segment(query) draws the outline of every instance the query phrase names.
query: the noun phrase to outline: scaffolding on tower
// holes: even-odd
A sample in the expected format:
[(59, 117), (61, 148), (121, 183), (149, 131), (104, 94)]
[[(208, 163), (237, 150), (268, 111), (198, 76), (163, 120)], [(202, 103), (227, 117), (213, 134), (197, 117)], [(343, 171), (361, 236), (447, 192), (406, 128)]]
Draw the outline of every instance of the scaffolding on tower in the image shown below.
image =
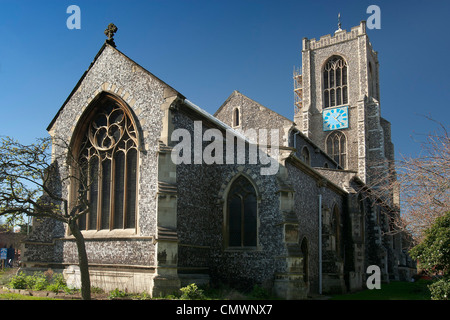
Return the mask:
[(294, 97), (295, 113), (300, 112), (302, 108), (303, 96), (302, 75), (301, 68), (298, 68), (294, 67), (293, 75), (294, 85)]

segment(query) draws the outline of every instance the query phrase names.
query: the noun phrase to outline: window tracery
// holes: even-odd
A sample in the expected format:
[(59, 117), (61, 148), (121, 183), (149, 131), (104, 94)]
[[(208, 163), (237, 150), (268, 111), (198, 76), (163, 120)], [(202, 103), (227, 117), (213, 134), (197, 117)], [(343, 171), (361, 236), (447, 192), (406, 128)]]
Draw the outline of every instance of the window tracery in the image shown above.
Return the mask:
[(257, 246), (257, 199), (256, 190), (247, 178), (243, 176), (239, 176), (232, 184), (229, 191), (227, 199), (227, 229), (228, 247), (253, 247)]
[(135, 227), (136, 221), (137, 173), (138, 156), (137, 147), (137, 134), (136, 129), (130, 117), (122, 106), (114, 100), (109, 98), (103, 98), (94, 108), (87, 120), (88, 125), (84, 131), (79, 149), (79, 162), (84, 164), (85, 175), (90, 181), (90, 186), (88, 194), (88, 199), (91, 211), (81, 218), (79, 223), (81, 230), (122, 229)]
[(327, 154), (343, 168), (346, 169), (346, 163), (347, 159), (346, 154), (346, 137), (342, 132), (338, 131), (334, 131), (327, 136), (326, 143), (326, 150)]
[(324, 67), (323, 73), (324, 105), (325, 108), (342, 105), (348, 103), (348, 94), (347, 71), (347, 63), (342, 57), (338, 56), (332, 56), (326, 63)]

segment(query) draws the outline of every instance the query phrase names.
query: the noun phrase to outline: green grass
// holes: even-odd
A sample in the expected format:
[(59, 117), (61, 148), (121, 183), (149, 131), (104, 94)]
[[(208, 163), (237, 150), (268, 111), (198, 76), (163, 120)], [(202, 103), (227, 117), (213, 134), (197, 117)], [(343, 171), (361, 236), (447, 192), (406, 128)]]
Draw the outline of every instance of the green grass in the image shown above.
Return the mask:
[[(330, 300), (430, 300), (430, 292), (427, 286), (433, 282), (429, 280), (420, 280), (413, 283), (396, 281), (388, 284), (382, 283), (381, 289), (365, 290), (350, 294), (332, 295)], [(244, 294), (226, 287), (213, 289), (209, 288), (204, 292), (206, 299), (271, 299), (275, 297), (270, 297), (260, 288), (255, 287), (251, 293)], [(30, 296), (4, 291), (0, 293), (0, 300), (56, 300), (55, 298)], [(16, 270), (12, 269), (6, 269), (3, 271), (0, 270), (0, 286), (6, 285), (14, 274)], [(149, 298), (148, 296), (140, 297), (140, 299)], [(174, 299), (180, 298), (173, 296)]]
[(18, 293), (0, 293), (0, 300), (62, 300), (60, 299), (51, 298), (45, 297), (40, 297), (23, 295)]
[(349, 294), (335, 295), (331, 296), (331, 300), (430, 300), (430, 293), (427, 285), (431, 284), (431, 281), (424, 280), (420, 280), (416, 282), (405, 282), (397, 281), (387, 284), (381, 283), (381, 289), (374, 289), (370, 290), (368, 289), (358, 292)]

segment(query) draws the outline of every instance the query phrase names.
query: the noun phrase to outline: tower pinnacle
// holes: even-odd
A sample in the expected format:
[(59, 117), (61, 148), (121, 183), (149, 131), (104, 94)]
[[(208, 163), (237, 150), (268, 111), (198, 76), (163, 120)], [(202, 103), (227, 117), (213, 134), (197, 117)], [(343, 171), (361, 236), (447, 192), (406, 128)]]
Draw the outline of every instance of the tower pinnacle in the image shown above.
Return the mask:
[(341, 31), (342, 31), (341, 26), (340, 13), (338, 13), (338, 28), (335, 32), (335, 33)]

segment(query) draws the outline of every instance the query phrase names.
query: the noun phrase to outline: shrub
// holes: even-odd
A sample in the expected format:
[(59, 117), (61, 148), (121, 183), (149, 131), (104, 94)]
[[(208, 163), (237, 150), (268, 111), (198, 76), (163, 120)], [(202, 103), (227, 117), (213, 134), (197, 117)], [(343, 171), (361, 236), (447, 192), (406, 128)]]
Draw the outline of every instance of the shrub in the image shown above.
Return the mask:
[(52, 274), (49, 278), (49, 274), (44, 273), (40, 272), (36, 272), (32, 275), (26, 276), (22, 271), (11, 279), (8, 286), (15, 289), (27, 289), (39, 291), (42, 290), (47, 290), (57, 292), (60, 290), (64, 290), (67, 288), (66, 283), (62, 274)]
[(92, 286), (91, 289), (91, 293), (96, 293), (100, 294), (105, 292), (104, 291), (103, 289), (98, 287)]
[(419, 260), (419, 266), (431, 273), (442, 271), (448, 272), (450, 268), (450, 211), (443, 216), (438, 218), (437, 218), (432, 226), (425, 231), (425, 238), (417, 245), (411, 249), (409, 253), (413, 259)]
[(23, 272), (20, 272), (20, 273), (10, 279), (9, 286), (14, 289), (27, 289), (27, 278)]
[(127, 297), (128, 294), (126, 292), (122, 291), (117, 288), (111, 291), (110, 291), (109, 295), (109, 299), (122, 298)]
[(63, 287), (67, 286), (67, 284), (64, 278), (63, 274), (56, 274), (58, 275), (54, 275), (52, 281), (53, 283), (59, 285), (57, 286)]
[(193, 283), (185, 287), (179, 289), (182, 293), (182, 294), (180, 298), (184, 300), (201, 300), (206, 298), (203, 292), (203, 290), (199, 289), (197, 285)]
[(32, 275), (26, 275), (22, 272), (20, 272), (20, 273), (10, 279), (9, 286), (14, 289), (22, 289), (41, 290), (45, 289), (47, 285), (48, 285), (47, 280), (43, 274), (38, 272), (37, 272)]
[(434, 300), (449, 300), (450, 294), (450, 278), (446, 277), (439, 280), (428, 286), (430, 290), (431, 294), (431, 299)]
[(47, 279), (43, 273), (36, 273), (32, 276), (28, 276), (27, 278), (29, 278), (29, 288), (35, 290), (39, 291), (40, 290), (45, 290), (49, 284), (48, 280)]
[(48, 285), (46, 289), (49, 291), (51, 291), (57, 293), (61, 290), (67, 291), (67, 285), (63, 275), (61, 274), (55, 274), (53, 275), (52, 276), (52, 283)]

